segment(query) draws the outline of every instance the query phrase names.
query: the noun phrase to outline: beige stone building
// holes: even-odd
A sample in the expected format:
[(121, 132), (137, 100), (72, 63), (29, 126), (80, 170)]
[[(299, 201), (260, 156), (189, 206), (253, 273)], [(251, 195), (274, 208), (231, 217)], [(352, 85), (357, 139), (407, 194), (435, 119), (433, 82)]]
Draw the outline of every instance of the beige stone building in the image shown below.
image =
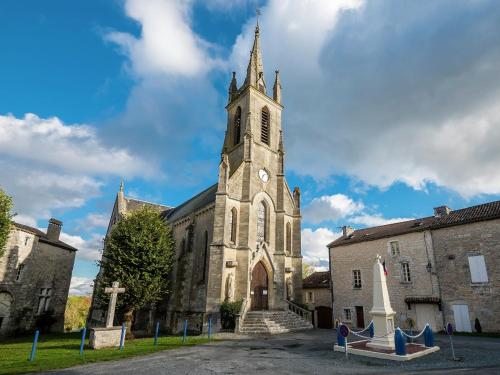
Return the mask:
[[(176, 243), (176, 263), (172, 275), (172, 294), (155, 312), (142, 312), (135, 320), (135, 328), (145, 326), (150, 319), (160, 320), (165, 327), (173, 331), (180, 331), (184, 319), (188, 319), (190, 330), (202, 331), (209, 317), (218, 324), (220, 305), (224, 300), (244, 300), (244, 310), (285, 310), (288, 305), (285, 299), (302, 302), (302, 276), (300, 193), (298, 187), (291, 191), (285, 179), (285, 154), (281, 118), (282, 111), (280, 78), (277, 70), (271, 96), (265, 81), (260, 45), (260, 34), (258, 25), (244, 83), (238, 87), (234, 72), (229, 87), (229, 98), (227, 106), (227, 126), (216, 183), (177, 207), (154, 205), (172, 228)], [(111, 218), (110, 227), (125, 213), (149, 203), (127, 198), (120, 189)], [(92, 311), (93, 324), (99, 324), (103, 317), (103, 311)]]
[(376, 255), (380, 254), (385, 261), (388, 273), (387, 282), (393, 309), (397, 312), (395, 324), (406, 328), (410, 318), (419, 330), (428, 322), (434, 330), (441, 330), (446, 322), (450, 322), (460, 331), (473, 331), (478, 319), (483, 331), (500, 331), (500, 220), (500, 201), (485, 204), (453, 211), (446, 206), (435, 208), (434, 216), (359, 230), (344, 227), (342, 236), (328, 245), (331, 265), (335, 319), (358, 328), (366, 326), (371, 321), (369, 311), (372, 305), (372, 266)]
[(314, 312), (314, 326), (318, 328), (332, 328), (333, 324), (332, 303), (332, 291), (330, 287), (330, 271), (325, 271), (323, 272), (315, 272), (303, 279), (303, 299), (302, 303), (310, 310)]
[(40, 320), (45, 320), (51, 331), (62, 332), (64, 328), (64, 315), (75, 257), (75, 248), (59, 240), (62, 223), (55, 219), (51, 219), (46, 233), (31, 227), (16, 223), (14, 224), (8, 239), (4, 255), (0, 259), (0, 337), (33, 330), (37, 322), (41, 324)]

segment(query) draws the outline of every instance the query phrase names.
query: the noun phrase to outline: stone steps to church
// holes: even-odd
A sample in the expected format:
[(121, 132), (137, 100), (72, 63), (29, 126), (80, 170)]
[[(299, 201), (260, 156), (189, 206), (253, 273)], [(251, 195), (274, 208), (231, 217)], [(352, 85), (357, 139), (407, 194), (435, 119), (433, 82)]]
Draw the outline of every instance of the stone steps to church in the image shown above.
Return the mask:
[(288, 310), (253, 311), (248, 312), (240, 328), (240, 332), (246, 334), (276, 334), (304, 330), (313, 328), (312, 324), (301, 317)]

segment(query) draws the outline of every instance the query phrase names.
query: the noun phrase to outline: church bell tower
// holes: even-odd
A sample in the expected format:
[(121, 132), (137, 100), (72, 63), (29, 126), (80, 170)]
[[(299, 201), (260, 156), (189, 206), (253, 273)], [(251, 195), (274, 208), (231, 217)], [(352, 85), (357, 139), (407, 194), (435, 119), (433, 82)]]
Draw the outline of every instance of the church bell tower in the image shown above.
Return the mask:
[(212, 263), (217, 270), (222, 270), (222, 277), (209, 281), (207, 299), (209, 310), (216, 310), (221, 301), (245, 299), (248, 303), (247, 309), (260, 310), (284, 310), (287, 299), (301, 302), (302, 278), (300, 192), (297, 188), (292, 192), (289, 188), (284, 175), (285, 156), (281, 118), (284, 107), (281, 103), (281, 83), (279, 73), (276, 69), (272, 91), (268, 90), (265, 78), (260, 41), (260, 31), (258, 23), (244, 81), (239, 88), (234, 71), (228, 89), (227, 127), (222, 148), (216, 197), (213, 239), (211, 246), (211, 254), (217, 254), (219, 261)]

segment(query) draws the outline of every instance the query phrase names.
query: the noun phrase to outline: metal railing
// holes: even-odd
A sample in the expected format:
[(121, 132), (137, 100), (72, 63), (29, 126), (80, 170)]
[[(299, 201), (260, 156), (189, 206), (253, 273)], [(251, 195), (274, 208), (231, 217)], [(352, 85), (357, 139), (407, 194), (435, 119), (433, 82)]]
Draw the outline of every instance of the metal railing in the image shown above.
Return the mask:
[(312, 323), (312, 313), (311, 311), (301, 307), (295, 303), (286, 299), (285, 300), (288, 306), (288, 309), (301, 317), (305, 320)]

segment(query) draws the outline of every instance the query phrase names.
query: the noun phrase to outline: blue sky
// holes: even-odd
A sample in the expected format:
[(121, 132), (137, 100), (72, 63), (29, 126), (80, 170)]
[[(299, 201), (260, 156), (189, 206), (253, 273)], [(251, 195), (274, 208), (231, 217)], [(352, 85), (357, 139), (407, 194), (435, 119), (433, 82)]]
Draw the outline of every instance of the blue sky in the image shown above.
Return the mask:
[(458, 208), (500, 199), (500, 82), (500, 2), (487, 0), (453, 1), (381, 1), (345, 0), (247, 1), (91, 0), (83, 2), (6, 0), (0, 3), (0, 184), (14, 198), (18, 221), (43, 228), (52, 215), (64, 221), (63, 239), (79, 248), (72, 292), (86, 291), (97, 271), (95, 264), (121, 177), (128, 196), (175, 206), (216, 181), (225, 121), (228, 83), (233, 69), (241, 85), (252, 41), (256, 6), (263, 12), (260, 18), (264, 65), (268, 83), (277, 68), (281, 72), (285, 110), (283, 118), (288, 185), (301, 187), (303, 200), (303, 254), (306, 260), (319, 266), (327, 264), (326, 244), (338, 235), (340, 225), (371, 226), (402, 219), (432, 215), (432, 208), (443, 204)]

